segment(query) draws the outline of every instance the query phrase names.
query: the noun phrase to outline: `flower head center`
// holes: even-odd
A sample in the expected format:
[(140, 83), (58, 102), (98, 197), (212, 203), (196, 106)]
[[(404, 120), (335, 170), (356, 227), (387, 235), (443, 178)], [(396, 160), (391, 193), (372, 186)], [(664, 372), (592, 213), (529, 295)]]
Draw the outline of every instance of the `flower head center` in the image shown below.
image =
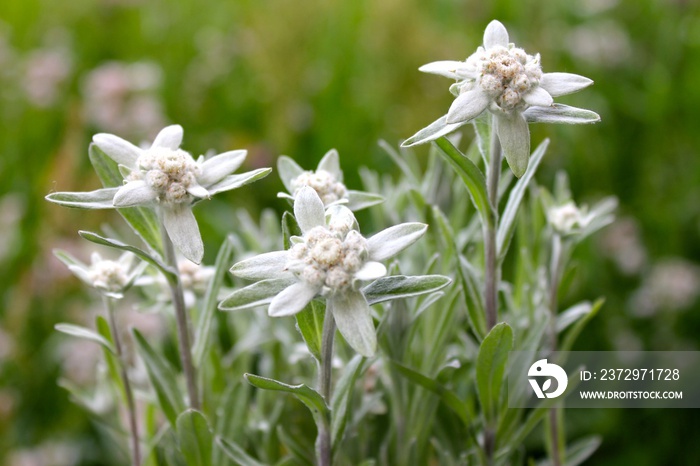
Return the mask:
[(106, 290), (110, 292), (117, 292), (122, 290), (128, 282), (128, 274), (126, 268), (118, 262), (107, 260), (102, 260), (93, 264), (88, 271), (88, 275), (95, 288)]
[(309, 186), (315, 190), (325, 205), (332, 203), (347, 197), (347, 190), (344, 184), (338, 180), (332, 173), (322, 169), (315, 171), (305, 171), (291, 181), (295, 196), (299, 190), (305, 186)]
[(291, 248), (287, 268), (300, 279), (314, 286), (326, 287), (332, 291), (344, 290), (352, 287), (354, 275), (368, 259), (368, 249), (366, 239), (354, 229), (347, 232), (333, 231), (325, 227), (318, 226), (312, 229), (305, 234), (302, 242), (298, 243)]
[(147, 150), (136, 160), (137, 170), (130, 175), (130, 179), (144, 180), (150, 188), (157, 192), (159, 201), (170, 203), (179, 203), (192, 201), (188, 189), (196, 183), (196, 178), (200, 173), (200, 169), (189, 153), (179, 149), (175, 150), (157, 147)]
[(485, 50), (481, 48), (467, 60), (472, 62), (478, 74), (476, 83), (486, 94), (490, 96), (501, 109), (509, 111), (525, 105), (522, 96), (538, 86), (542, 77), (542, 72), (538, 56), (527, 55), (523, 49), (512, 47), (508, 48), (497, 46)]

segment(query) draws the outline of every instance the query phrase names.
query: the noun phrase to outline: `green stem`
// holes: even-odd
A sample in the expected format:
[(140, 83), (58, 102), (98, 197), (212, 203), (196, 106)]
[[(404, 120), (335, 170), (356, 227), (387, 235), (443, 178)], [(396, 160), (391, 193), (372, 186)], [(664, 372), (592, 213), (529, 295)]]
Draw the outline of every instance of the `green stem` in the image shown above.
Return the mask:
[(200, 406), (197, 389), (195, 371), (192, 358), (189, 327), (183, 289), (173, 244), (162, 222), (161, 227), (166, 264), (172, 269), (172, 275), (167, 276), (172, 296), (172, 300), (175, 308), (175, 312), (178, 336), (178, 342), (181, 361), (188, 391), (189, 403), (190, 408), (198, 410)]
[[(336, 328), (334, 318), (327, 307), (325, 315), (322, 334), (321, 353), (321, 360), (319, 366), (319, 379), (318, 381), (319, 391), (326, 401), (329, 406), (331, 401), (332, 368), (333, 346), (334, 337)], [(332, 447), (330, 427), (325, 420), (318, 427), (318, 434), (316, 444), (318, 463), (319, 466), (331, 466)]]
[(111, 333), (120, 367), (120, 375), (124, 388), (126, 400), (129, 423), (129, 428), (131, 441), (132, 465), (137, 466), (141, 465), (141, 458), (139, 438), (135, 404), (133, 394), (126, 367), (127, 367), (123, 352), (120, 333), (116, 322), (113, 299), (105, 296), (103, 300), (108, 316)]
[[(562, 249), (562, 243), (560, 235), (555, 232), (552, 241), (552, 246), (550, 266), (550, 284), (549, 297), (550, 319), (549, 332), (550, 348), (552, 352), (557, 350), (558, 343), (557, 332), (558, 294), (558, 289), (561, 277), (560, 269), (561, 265)], [(559, 407), (555, 406), (550, 409), (549, 416), (549, 432), (551, 448), (552, 462), (552, 466), (561, 466), (564, 462), (563, 451), (560, 450), (560, 441), (563, 436), (562, 427), (559, 422)]]
[(498, 316), (497, 288), (500, 277), (500, 273), (497, 261), (497, 247), (496, 236), (498, 228), (498, 188), (500, 177), (502, 158), (500, 142), (497, 134), (495, 117), (492, 117), (490, 148), (490, 158), (487, 176), (487, 189), (490, 207), (494, 218), (493, 222), (485, 223), (484, 228), (485, 268), (485, 304), (487, 327), (488, 331), (495, 326)]

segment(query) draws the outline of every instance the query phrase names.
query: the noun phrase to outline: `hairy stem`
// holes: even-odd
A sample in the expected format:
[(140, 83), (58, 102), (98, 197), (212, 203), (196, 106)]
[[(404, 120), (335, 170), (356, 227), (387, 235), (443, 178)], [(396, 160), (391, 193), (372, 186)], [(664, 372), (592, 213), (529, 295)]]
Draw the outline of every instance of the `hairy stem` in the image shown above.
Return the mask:
[(498, 190), (502, 160), (501, 147), (497, 133), (495, 117), (492, 117), (490, 148), (490, 160), (487, 175), (487, 189), (490, 207), (492, 210), (494, 221), (484, 225), (485, 271), (485, 287), (484, 292), (487, 328), (489, 330), (495, 326), (498, 316), (498, 310), (497, 291), (500, 274), (497, 262), (496, 237), (498, 226)]
[(192, 359), (189, 325), (181, 279), (177, 264), (177, 259), (175, 253), (173, 244), (168, 234), (163, 225), (161, 225), (162, 237), (166, 263), (172, 269), (173, 274), (167, 277), (172, 296), (172, 300), (175, 308), (175, 312), (178, 335), (178, 342), (181, 361), (188, 391), (189, 403), (190, 408), (199, 410), (200, 406), (197, 388), (195, 371)]
[[(331, 395), (333, 344), (336, 327), (334, 319), (327, 307), (324, 320), (321, 347), (321, 360), (319, 366), (319, 376), (318, 383), (319, 391), (326, 401), (327, 405), (330, 405), (331, 399)], [(325, 420), (318, 428), (318, 434), (316, 444), (318, 463), (319, 466), (330, 466), (332, 453), (331, 436), (330, 427)]]
[[(555, 232), (552, 241), (552, 245), (550, 267), (550, 284), (549, 297), (550, 319), (549, 332), (550, 348), (552, 352), (557, 350), (558, 343), (557, 333), (558, 293), (558, 289), (560, 281), (560, 271), (562, 252), (562, 244), (560, 235)], [(552, 462), (552, 466), (562, 466), (564, 460), (562, 451), (560, 451), (560, 440), (563, 435), (559, 421), (559, 406), (555, 406), (550, 409), (549, 416), (549, 432), (551, 448)]]
[(103, 299), (105, 307), (107, 310), (110, 328), (115, 347), (117, 357), (119, 361), (120, 371), (120, 375), (124, 388), (126, 400), (131, 442), (132, 466), (139, 466), (141, 463), (141, 458), (137, 419), (134, 398), (126, 367), (127, 367), (124, 356), (120, 333), (116, 322), (113, 299), (105, 296)]

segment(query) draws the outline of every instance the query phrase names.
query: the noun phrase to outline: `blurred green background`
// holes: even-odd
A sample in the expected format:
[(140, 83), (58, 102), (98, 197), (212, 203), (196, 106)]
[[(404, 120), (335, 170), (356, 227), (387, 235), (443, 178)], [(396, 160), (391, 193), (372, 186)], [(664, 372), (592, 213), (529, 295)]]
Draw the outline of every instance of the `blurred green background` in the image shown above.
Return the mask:
[[(274, 166), (275, 157), (285, 153), (310, 169), (330, 147), (338, 148), (350, 188), (359, 188), (358, 166), (390, 171), (394, 168), (376, 144), (380, 138), (396, 144), (444, 113), (452, 100), (446, 79), (417, 72), (419, 65), (441, 59), (464, 59), (474, 51), (488, 22), (496, 17), (506, 25), (513, 41), (530, 53), (541, 52), (544, 70), (580, 73), (595, 80), (593, 88), (558, 101), (598, 111), (601, 124), (584, 127), (532, 126), (533, 145), (548, 136), (553, 141), (537, 180), (551, 186), (556, 170), (567, 170), (577, 200), (586, 203), (612, 193), (622, 201), (617, 222), (578, 250), (579, 275), (566, 301), (606, 296), (606, 306), (577, 344), (580, 350), (643, 349), (700, 349), (700, 156), (700, 3), (686, 0), (504, 0), (488, 2), (469, 0), (357, 0), (341, 2), (277, 0), (197, 1), (93, 0), (3, 0), (0, 4), (0, 428), (0, 465), (59, 464), (78, 448), (98, 465), (105, 448), (86, 414), (71, 404), (56, 380), (65, 371), (80, 370), (64, 340), (53, 333), (53, 325), (84, 313), (91, 301), (50, 253), (55, 246), (83, 253), (75, 230), (95, 228), (115, 218), (109, 211), (89, 215), (48, 204), (42, 198), (52, 190), (91, 190), (100, 186), (86, 158), (91, 134), (104, 130), (133, 141), (148, 140), (165, 124), (180, 123), (185, 129), (185, 150), (248, 148), (247, 168)], [(601, 432), (605, 442), (589, 463), (599, 465), (700, 464), (700, 453), (687, 447), (700, 436), (696, 412), (689, 410), (568, 411), (571, 434)], [(274, 195), (282, 186), (276, 175), (198, 207), (209, 260), (235, 219), (226, 213), (232, 204), (245, 206), (255, 218), (263, 206), (285, 207)]]

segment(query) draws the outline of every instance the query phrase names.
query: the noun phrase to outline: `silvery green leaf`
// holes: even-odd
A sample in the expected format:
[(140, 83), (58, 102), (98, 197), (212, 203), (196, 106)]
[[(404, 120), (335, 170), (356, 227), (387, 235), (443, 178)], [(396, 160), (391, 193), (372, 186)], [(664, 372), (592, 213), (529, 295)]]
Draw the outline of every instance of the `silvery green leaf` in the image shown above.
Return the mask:
[(595, 317), (605, 301), (604, 299), (598, 299), (590, 305), (590, 311), (577, 321), (573, 325), (565, 335), (559, 348), (559, 351), (565, 352), (570, 350), (584, 327)]
[(56, 204), (68, 207), (86, 209), (111, 209), (115, 208), (113, 200), (119, 188), (106, 188), (88, 192), (58, 192), (47, 195), (45, 199)]
[(277, 160), (277, 167), (278, 173), (283, 184), (289, 193), (293, 194), (295, 190), (292, 181), (306, 171), (288, 156), (282, 155)]
[(490, 206), (486, 189), (486, 182), (483, 174), (475, 164), (470, 159), (466, 157), (446, 138), (442, 137), (434, 141), (440, 150), (439, 153), (452, 167), (462, 180), (469, 193), (473, 203), (480, 215), (482, 222), (486, 225), (494, 224), (494, 215)]
[(113, 200), (114, 206), (122, 208), (124, 207), (145, 206), (153, 204), (156, 200), (158, 196), (157, 192), (153, 189), (143, 180), (134, 180), (128, 182), (118, 189)]
[(532, 155), (525, 174), (517, 181), (510, 194), (499, 223), (497, 234), (497, 252), (499, 260), (503, 260), (508, 249), (515, 227), (515, 221), (518, 211), (526, 190), (536, 171), (544, 155), (549, 144), (549, 139), (545, 139), (535, 150)]
[(592, 308), (591, 303), (587, 302), (583, 302), (570, 307), (556, 316), (557, 320), (556, 325), (557, 332), (561, 332), (591, 312)]
[(479, 349), (476, 366), (476, 377), (479, 400), (486, 419), (490, 422), (496, 418), (502, 384), (509, 351), (513, 349), (513, 330), (505, 323), (499, 323), (491, 329), (484, 339)]
[(188, 466), (212, 466), (212, 454), (214, 443), (214, 438), (206, 418), (201, 412), (193, 409), (189, 409), (178, 416), (176, 423), (176, 429), (179, 448), (183, 455)]
[(243, 186), (263, 178), (270, 174), (272, 170), (271, 168), (262, 168), (243, 173), (228, 175), (221, 180), (207, 187), (207, 192), (212, 196), (218, 193), (236, 189)]
[(450, 124), (447, 123), (447, 115), (444, 115), (428, 126), (422, 129), (402, 143), (400, 147), (409, 147), (435, 140), (456, 130), (468, 122), (469, 121), (461, 121), (456, 123)]
[(348, 408), (352, 396), (352, 392), (356, 381), (365, 370), (368, 364), (364, 364), (367, 360), (360, 355), (355, 355), (344, 368), (341, 378), (338, 380), (333, 393), (331, 405), (333, 414), (331, 434), (333, 451), (337, 451), (339, 446), (342, 441), (348, 419), (350, 417)]
[(217, 301), (220, 290), (222, 286), (227, 268), (233, 254), (233, 239), (229, 235), (222, 244), (216, 258), (214, 275), (210, 278), (204, 298), (203, 303), (203, 307), (196, 326), (196, 332), (194, 340), (193, 355), (194, 362), (196, 367), (201, 366), (208, 349), (211, 338), (211, 332), (212, 324), (217, 308)]
[(266, 390), (279, 391), (290, 393), (296, 397), (309, 408), (316, 422), (317, 426), (327, 425), (330, 417), (330, 413), (325, 400), (318, 392), (304, 384), (294, 385), (286, 384), (276, 380), (247, 373), (243, 375), (249, 383), (255, 387)]
[(230, 460), (234, 461), (242, 466), (267, 466), (256, 460), (245, 452), (245, 450), (235, 443), (217, 436), (216, 443), (220, 450), (223, 451)]
[(550, 123), (573, 124), (588, 124), (595, 123), (600, 121), (600, 116), (596, 113), (592, 111), (560, 104), (554, 104), (550, 107), (531, 107), (524, 111), (523, 115), (528, 122), (533, 123)]
[(348, 201), (346, 207), (352, 211), (358, 211), (384, 202), (384, 198), (381, 196), (376, 194), (365, 192), (352, 190), (348, 190), (347, 195)]
[(602, 442), (601, 436), (594, 435), (573, 442), (566, 450), (566, 466), (578, 466), (582, 464), (598, 449)]
[(275, 296), (294, 283), (291, 279), (270, 279), (268, 280), (262, 280), (241, 289), (235, 291), (220, 302), (218, 308), (223, 311), (234, 311), (248, 309), (266, 305), (270, 303)]
[(335, 294), (327, 299), (327, 312), (331, 312), (339, 331), (349, 345), (362, 356), (369, 357), (373, 356), (376, 351), (377, 341), (375, 328), (368, 302), (360, 291), (349, 291), (347, 292), (339, 292)]
[(451, 283), (451, 278), (440, 275), (410, 276), (394, 275), (377, 279), (372, 283), (361, 290), (370, 305), (390, 300), (413, 297), (439, 290)]
[(491, 123), (492, 118), (491, 114), (487, 112), (471, 121), (472, 125), (474, 126), (476, 138), (477, 147), (484, 163), (484, 166), (489, 166), (490, 154), (490, 147), (491, 133), (494, 129)]
[(93, 232), (85, 231), (82, 230), (77, 233), (82, 237), (94, 243), (129, 252), (134, 254), (143, 260), (153, 265), (168, 276), (172, 276), (173, 272), (170, 268), (163, 264), (159, 259), (152, 256), (148, 253), (136, 247), (129, 245), (117, 240), (103, 237)]
[(175, 372), (171, 365), (158, 353), (154, 350), (140, 332), (132, 328), (132, 332), (138, 353), (145, 364), (148, 375), (152, 386), (155, 391), (160, 406), (163, 413), (173, 429), (176, 429), (177, 418), (185, 409), (184, 399), (179, 391)]
[(325, 318), (325, 303), (319, 300), (313, 300), (300, 312), (295, 315), (297, 324), (297, 328), (301, 334), (311, 354), (315, 357), (317, 361), (321, 362), (321, 351), (323, 323)]
[(372, 236), (367, 241), (370, 259), (376, 261), (387, 259), (395, 255), (418, 240), (427, 231), (428, 225), (420, 223), (413, 222), (411, 223), (404, 223), (390, 227)]
[(238, 277), (249, 280), (261, 280), (279, 278), (293, 278), (292, 274), (284, 270), (289, 256), (288, 251), (275, 251), (257, 255), (234, 264), (230, 270), (232, 274)]
[[(530, 151), (530, 134), (527, 122), (523, 116), (517, 112), (512, 115), (498, 115), (495, 119), (497, 132), (504, 156), (515, 176), (519, 178), (523, 176), (527, 168)], [(541, 108), (539, 107), (530, 107), (533, 108)]]
[(60, 332), (69, 335), (79, 338), (94, 342), (102, 346), (114, 354), (117, 354), (111, 342), (93, 330), (81, 326), (65, 323), (55, 324), (55, 329)]
[(434, 74), (453, 79), (460, 79), (461, 75), (456, 71), (465, 68), (466, 62), (444, 60), (429, 63), (420, 67), (419, 66), (419, 71), (427, 73)]

